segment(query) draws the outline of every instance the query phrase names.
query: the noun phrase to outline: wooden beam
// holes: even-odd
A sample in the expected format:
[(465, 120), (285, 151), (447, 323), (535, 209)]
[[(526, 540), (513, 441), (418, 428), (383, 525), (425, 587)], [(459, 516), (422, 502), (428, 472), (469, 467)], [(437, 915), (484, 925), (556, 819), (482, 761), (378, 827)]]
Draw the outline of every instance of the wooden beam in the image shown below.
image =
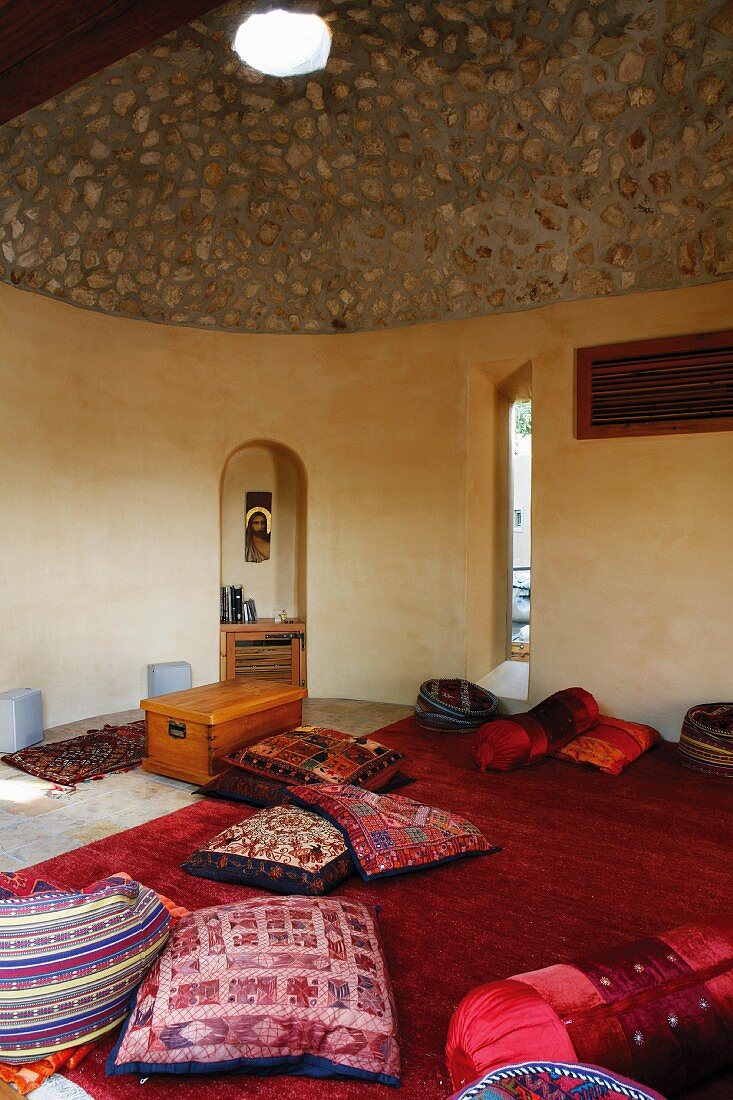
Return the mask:
[(0, 0), (0, 126), (126, 56), (145, 47), (164, 35), (220, 6), (223, 0), (32, 0)]

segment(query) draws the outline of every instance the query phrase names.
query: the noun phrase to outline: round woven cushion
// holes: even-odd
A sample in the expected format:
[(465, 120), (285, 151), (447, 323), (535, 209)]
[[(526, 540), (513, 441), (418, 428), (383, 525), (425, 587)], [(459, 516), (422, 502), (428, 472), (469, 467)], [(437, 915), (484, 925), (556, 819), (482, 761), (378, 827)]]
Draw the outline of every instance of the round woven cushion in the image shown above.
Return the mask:
[(499, 703), (497, 698), (490, 692), (471, 682), (461, 679), (433, 679), (424, 682), (420, 687), (415, 710), (415, 720), (424, 728), (441, 731), (473, 731), (488, 721), (496, 714)]
[(578, 1100), (582, 1097), (603, 1097), (607, 1100), (664, 1100), (661, 1094), (595, 1066), (554, 1062), (541, 1062), (533, 1061), (504, 1067), (485, 1076), (454, 1096), (451, 1100), (525, 1100), (552, 1096), (552, 1100)]
[(709, 774), (733, 778), (733, 703), (727, 702), (698, 704), (689, 709), (684, 719), (678, 748), (680, 761), (686, 767)]

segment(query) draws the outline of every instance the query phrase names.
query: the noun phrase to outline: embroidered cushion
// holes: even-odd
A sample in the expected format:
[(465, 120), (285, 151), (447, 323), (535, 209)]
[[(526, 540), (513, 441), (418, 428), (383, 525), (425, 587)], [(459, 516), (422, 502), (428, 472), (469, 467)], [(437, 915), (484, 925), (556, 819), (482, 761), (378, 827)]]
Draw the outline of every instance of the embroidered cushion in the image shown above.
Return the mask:
[(18, 871), (0, 872), (0, 900), (15, 897), (28, 897), (48, 893), (64, 893), (69, 892), (45, 879), (39, 879), (31, 872), (23, 870)]
[(292, 794), (295, 801), (324, 815), (342, 832), (355, 863), (365, 881), (419, 870), (467, 856), (488, 854), (500, 850), (490, 845), (479, 829), (461, 816), (419, 803), (400, 795), (381, 795), (347, 784), (292, 788)]
[(139, 989), (135, 1005), (106, 1067), (109, 1074), (189, 1073), (234, 1070), (270, 1075), (281, 1073), (318, 1077), (351, 1077), (398, 1086), (399, 1062), (394, 1001), (373, 913), (359, 902), (328, 898), (257, 898), (226, 906), (196, 911), (176, 925), (167, 947)]
[(340, 831), (323, 818), (300, 807), (290, 805), (263, 809), (248, 819), (232, 826), (215, 837), (202, 849), (197, 850), (183, 865), (183, 869), (196, 876), (260, 887), (284, 894), (320, 895), (329, 891), (355, 871), (352, 861)]
[(507, 771), (522, 767), (558, 750), (565, 744), (589, 730), (598, 721), (598, 706), (592, 695), (580, 688), (571, 688), (555, 693), (527, 712), (494, 720), (480, 727), (474, 736), (473, 750), (475, 760), (481, 771), (492, 770)]
[(278, 734), (226, 756), (225, 761), (249, 772), (289, 784), (332, 783), (349, 783), (375, 790), (383, 788), (396, 773), (405, 756), (367, 738), (354, 738), (335, 730), (318, 727), (304, 727), (285, 733)]
[(164, 945), (170, 925), (170, 916), (154, 892), (135, 882), (124, 883), (113, 879), (99, 884), (92, 892), (42, 894), (29, 898), (13, 898), (0, 901), (0, 1060), (12, 1063), (35, 1061), (68, 1046), (82, 1044), (113, 1028), (128, 1011), (130, 995)]
[(733, 913), (707, 922), (682, 927), (668, 933), (608, 950), (571, 964), (559, 964), (477, 987), (462, 1000), (451, 1021), (447, 1041), (448, 1064), (454, 1087), (462, 1087), (488, 1071), (530, 1058), (599, 1064), (661, 1091), (676, 1092), (733, 1063)]
[(262, 807), (267, 807), (286, 804), (290, 801), (288, 786), (280, 780), (259, 776), (243, 770), (239, 767), (232, 766), (215, 777), (205, 785), (197, 789), (196, 793), (209, 797), (245, 803)]
[(620, 775), (626, 767), (659, 742), (660, 733), (651, 726), (628, 722), (606, 716), (600, 716), (598, 722), (586, 733), (571, 741), (554, 754), (558, 758), (582, 764), (588, 764), (610, 774)]
[(665, 1100), (659, 1093), (651, 1091), (627, 1079), (590, 1065), (531, 1061), (504, 1067), (486, 1075), (455, 1095), (451, 1100), (548, 1100), (580, 1100), (584, 1097), (608, 1100)]

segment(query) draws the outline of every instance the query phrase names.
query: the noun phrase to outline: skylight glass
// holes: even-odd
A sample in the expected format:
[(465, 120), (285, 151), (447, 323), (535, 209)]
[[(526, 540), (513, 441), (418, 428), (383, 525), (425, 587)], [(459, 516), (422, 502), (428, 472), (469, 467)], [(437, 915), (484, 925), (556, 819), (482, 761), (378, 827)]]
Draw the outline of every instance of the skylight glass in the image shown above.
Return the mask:
[(310, 73), (324, 68), (330, 52), (331, 36), (328, 26), (319, 16), (276, 9), (265, 13), (252, 15), (241, 24), (234, 39), (234, 50), (247, 65), (265, 74), (278, 77), (285, 77)]

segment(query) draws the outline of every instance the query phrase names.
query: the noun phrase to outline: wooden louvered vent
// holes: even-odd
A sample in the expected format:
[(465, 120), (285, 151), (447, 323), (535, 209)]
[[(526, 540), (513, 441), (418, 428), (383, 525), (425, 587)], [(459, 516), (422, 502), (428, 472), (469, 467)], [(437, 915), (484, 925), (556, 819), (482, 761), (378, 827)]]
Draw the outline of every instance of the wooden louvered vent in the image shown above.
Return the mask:
[(733, 430), (733, 330), (716, 333), (584, 348), (577, 350), (577, 438), (584, 439), (654, 434)]

